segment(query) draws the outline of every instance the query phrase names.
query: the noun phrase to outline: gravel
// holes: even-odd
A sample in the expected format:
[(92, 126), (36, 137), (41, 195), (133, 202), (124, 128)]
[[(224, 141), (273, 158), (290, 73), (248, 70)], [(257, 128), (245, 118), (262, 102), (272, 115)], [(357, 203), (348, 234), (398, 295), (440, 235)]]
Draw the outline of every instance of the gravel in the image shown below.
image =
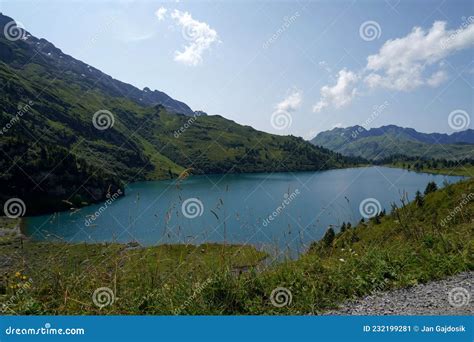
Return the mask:
[(348, 302), (338, 309), (324, 313), (327, 315), (474, 315), (474, 300), (473, 296), (474, 284), (474, 271), (462, 273), (444, 280), (434, 281), (424, 284), (417, 285), (413, 287), (380, 293), (375, 293), (359, 300)]

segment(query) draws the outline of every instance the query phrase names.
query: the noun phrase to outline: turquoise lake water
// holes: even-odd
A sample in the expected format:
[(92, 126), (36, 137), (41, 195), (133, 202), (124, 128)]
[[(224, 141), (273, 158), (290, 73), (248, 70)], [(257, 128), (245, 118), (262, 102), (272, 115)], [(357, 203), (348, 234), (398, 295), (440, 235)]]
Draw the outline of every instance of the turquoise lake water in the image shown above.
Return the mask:
[(198, 244), (206, 242), (249, 244), (272, 251), (294, 255), (303, 252), (312, 241), (319, 240), (331, 224), (337, 230), (343, 221), (356, 224), (364, 215), (368, 216), (382, 207), (389, 211), (393, 202), (399, 204), (404, 192), (413, 200), (416, 190), (423, 191), (428, 181), (435, 181), (440, 187), (446, 182), (457, 182), (463, 177), (452, 177), (411, 172), (400, 169), (381, 167), (367, 167), (318, 172), (192, 176), (178, 185), (173, 181), (160, 181), (133, 183), (126, 187), (126, 196), (116, 198), (112, 197), (108, 202), (85, 207), (74, 213), (67, 212), (27, 218), (26, 233), (35, 240), (61, 240), (69, 242), (138, 242), (143, 245), (174, 243), (187, 243)]

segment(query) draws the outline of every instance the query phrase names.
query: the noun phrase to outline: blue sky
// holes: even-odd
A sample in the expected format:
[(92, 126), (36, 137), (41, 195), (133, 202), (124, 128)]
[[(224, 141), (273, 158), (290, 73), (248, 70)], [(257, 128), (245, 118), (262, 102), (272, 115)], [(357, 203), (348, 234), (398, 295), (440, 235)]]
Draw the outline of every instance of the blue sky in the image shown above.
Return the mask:
[[(362, 125), (368, 128), (389, 124), (411, 127), (423, 132), (447, 132), (474, 127), (473, 93), (474, 79), (474, 6), (472, 1), (296, 1), (258, 2), (244, 1), (222, 2), (95, 1), (16, 1), (0, 1), (0, 11), (20, 22), (34, 35), (46, 38), (65, 52), (121, 80), (142, 88), (158, 89), (190, 105), (193, 109), (221, 115), (242, 124), (275, 134), (290, 134), (310, 138), (318, 132), (338, 126)], [(453, 126), (449, 119), (452, 112), (462, 113), (462, 126)]]

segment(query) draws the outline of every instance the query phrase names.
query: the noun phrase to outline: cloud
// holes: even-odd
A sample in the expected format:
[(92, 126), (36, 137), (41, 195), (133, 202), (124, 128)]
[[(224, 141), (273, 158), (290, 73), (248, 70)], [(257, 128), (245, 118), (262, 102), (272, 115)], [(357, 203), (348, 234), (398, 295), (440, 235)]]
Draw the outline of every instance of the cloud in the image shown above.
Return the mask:
[(210, 48), (212, 44), (218, 41), (218, 35), (216, 31), (210, 27), (207, 23), (198, 21), (192, 18), (191, 14), (187, 12), (183, 12), (175, 9), (171, 14), (171, 18), (175, 20), (177, 24), (181, 27), (183, 36), (188, 42), (183, 51), (176, 51), (174, 60), (190, 66), (195, 66), (201, 64), (203, 60), (202, 56), (206, 50)]
[(285, 99), (278, 103), (275, 107), (276, 111), (279, 112), (283, 111), (288, 112), (292, 112), (296, 110), (301, 106), (302, 100), (302, 92), (297, 89), (293, 89), (286, 97)]
[(331, 73), (332, 71), (327, 62), (325, 61), (321, 61), (318, 63), (319, 67), (320, 67), (326, 71), (326, 72)]
[(159, 21), (161, 21), (165, 19), (165, 16), (167, 12), (167, 9), (163, 7), (160, 7), (155, 13), (155, 14)]
[(447, 79), (447, 75), (444, 71), (436, 70), (430, 74), (425, 71), (429, 66), (440, 67), (435, 65), (443, 59), (457, 51), (462, 50), (474, 45), (474, 23), (457, 30), (446, 30), (446, 22), (436, 21), (428, 32), (419, 27), (415, 27), (406, 37), (386, 41), (377, 54), (368, 56), (366, 69), (369, 73), (364, 80), (370, 88), (380, 87), (402, 91), (408, 91), (424, 85), (433, 86), (438, 86)]
[(368, 56), (366, 67), (357, 72), (350, 71), (343, 69), (339, 71), (337, 83), (333, 86), (326, 85), (321, 88), (321, 98), (313, 107), (313, 112), (319, 112), (330, 106), (337, 108), (348, 105), (357, 94), (357, 87), (365, 86), (369, 88), (382, 88), (400, 91), (410, 91), (422, 86), (437, 87), (448, 79), (448, 74), (443, 68), (443, 59), (457, 52), (474, 46), (474, 23), (465, 24), (457, 30), (446, 30), (446, 22), (436, 21), (428, 31), (415, 26), (410, 33), (404, 37), (386, 41), (376, 54)]
[(313, 106), (313, 112), (319, 112), (329, 106), (334, 106), (335, 108), (339, 108), (344, 106), (350, 103), (356, 94), (357, 92), (356, 85), (360, 77), (353, 72), (345, 69), (341, 69), (338, 74), (338, 78), (335, 85), (331, 87), (327, 85), (322, 87), (320, 91), (321, 97), (319, 102)]

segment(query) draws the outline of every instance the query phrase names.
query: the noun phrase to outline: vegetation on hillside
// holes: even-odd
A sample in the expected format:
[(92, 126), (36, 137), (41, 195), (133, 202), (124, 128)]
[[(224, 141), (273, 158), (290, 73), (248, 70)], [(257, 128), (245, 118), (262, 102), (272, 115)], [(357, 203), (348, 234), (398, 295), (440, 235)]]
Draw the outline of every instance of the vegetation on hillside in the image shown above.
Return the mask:
[[(192, 117), (168, 112), (162, 104), (152, 107), (141, 105), (126, 96), (115, 93), (95, 84), (89, 74), (78, 75), (70, 70), (71, 65), (57, 65), (46, 55), (37, 56), (26, 41), (11, 42), (0, 36), (0, 46), (5, 49), (0, 56), (0, 80), (3, 87), (0, 96), (0, 134), (3, 140), (14, 142), (27, 142), (26, 150), (31, 149), (28, 154), (19, 152), (18, 143), (5, 143), (1, 146), (2, 158), (9, 168), (10, 163), (18, 169), (28, 170), (26, 177), (35, 182), (47, 183), (40, 196), (31, 196), (23, 190), (31, 183), (18, 183), (18, 178), (4, 173), (0, 174), (0, 181), (3, 185), (0, 198), (1, 202), (10, 197), (22, 197), (26, 204), (27, 215), (64, 209), (63, 200), (77, 204), (102, 200), (109, 186), (120, 187), (131, 181), (164, 179), (178, 176), (184, 169), (192, 169), (192, 173), (224, 173), (322, 170), (354, 165), (361, 162), (362, 158), (347, 158), (323, 148), (316, 147), (300, 138), (268, 134), (217, 116), (198, 115)], [(97, 186), (93, 194), (83, 191), (78, 202), (73, 198), (81, 186), (90, 189)], [(50, 159), (46, 162), (42, 161), (42, 151), (49, 151)], [(56, 165), (56, 171), (68, 169), (68, 175), (64, 177), (53, 171)], [(59, 151), (61, 148), (72, 156), (63, 160)], [(66, 166), (71, 160), (80, 161), (80, 167)], [(101, 110), (103, 122), (93, 116)]]
[[(390, 157), (394, 155), (403, 155), (409, 157), (414, 157), (428, 159), (443, 159), (452, 161), (466, 159), (474, 159), (474, 144), (471, 143), (474, 139), (474, 130), (468, 130), (450, 135), (442, 134), (428, 134), (417, 132), (412, 129), (404, 128), (391, 125), (367, 130), (360, 126), (344, 128), (336, 128), (330, 131), (326, 131), (319, 134), (311, 141), (314, 145), (322, 146), (346, 156), (356, 156), (365, 158), (371, 160), (379, 161)], [(466, 143), (456, 141), (464, 139)]]

